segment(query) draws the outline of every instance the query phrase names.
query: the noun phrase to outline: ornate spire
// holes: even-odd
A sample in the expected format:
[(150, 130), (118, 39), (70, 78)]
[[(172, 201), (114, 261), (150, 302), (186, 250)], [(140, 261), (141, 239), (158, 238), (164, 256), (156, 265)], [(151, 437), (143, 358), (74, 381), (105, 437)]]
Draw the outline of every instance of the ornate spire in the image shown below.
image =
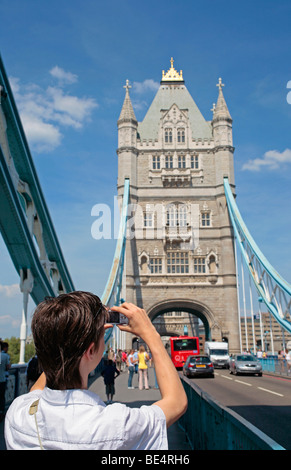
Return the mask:
[(136, 122), (137, 122), (129, 94), (129, 90), (131, 87), (129, 84), (129, 80), (126, 80), (126, 85), (123, 87), (127, 90), (126, 91), (124, 102), (122, 108), (119, 119), (118, 121), (123, 120), (132, 120)]
[(227, 106), (225, 100), (222, 90), (222, 86), (223, 88), (224, 86), (220, 77), (217, 85), (216, 85), (219, 89), (219, 93), (217, 103), (215, 107), (213, 107), (213, 119), (220, 118), (224, 118), (230, 120), (231, 120), (231, 117)]
[(162, 78), (161, 83), (164, 82), (184, 82), (182, 72), (182, 70), (181, 69), (179, 74), (176, 69), (173, 67), (173, 63), (174, 61), (172, 57), (170, 61), (171, 62), (171, 66), (167, 73), (165, 73), (164, 69), (162, 72)]

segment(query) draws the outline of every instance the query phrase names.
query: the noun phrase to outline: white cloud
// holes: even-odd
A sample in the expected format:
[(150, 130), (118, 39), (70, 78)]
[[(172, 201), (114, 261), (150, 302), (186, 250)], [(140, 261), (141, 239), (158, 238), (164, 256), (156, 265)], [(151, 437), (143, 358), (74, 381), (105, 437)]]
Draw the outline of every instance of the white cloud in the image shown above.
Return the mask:
[(89, 118), (93, 110), (97, 105), (94, 99), (88, 98), (79, 98), (75, 96), (65, 95), (62, 89), (50, 87), (47, 90), (47, 94), (51, 101), (52, 109), (54, 113), (53, 118), (61, 124), (71, 126), (77, 128), (81, 128), (85, 120)]
[(74, 96), (67, 93), (60, 86), (60, 82), (69, 84), (77, 81), (78, 77), (56, 66), (49, 73), (59, 81), (58, 86), (55, 87), (51, 86), (44, 90), (36, 84), (22, 85), (18, 78), (11, 77), (10, 81), (22, 122), (29, 143), (33, 149), (40, 153), (52, 151), (61, 144), (63, 128), (81, 129), (90, 118), (94, 109), (98, 106), (97, 102), (92, 98)]
[(148, 91), (157, 91), (159, 87), (159, 83), (154, 81), (153, 79), (146, 79), (142, 82), (133, 82), (133, 91), (137, 93), (142, 94)]
[(7, 297), (11, 298), (16, 296), (20, 294), (20, 289), (19, 284), (5, 285), (1, 285), (0, 283), (0, 293)]
[(259, 171), (265, 168), (272, 170), (278, 169), (282, 164), (287, 163), (291, 163), (291, 149), (285, 149), (282, 153), (276, 150), (272, 150), (268, 151), (264, 154), (263, 158), (257, 158), (249, 161), (243, 165), (242, 169), (252, 171)]
[(78, 81), (78, 76), (69, 72), (64, 71), (63, 69), (57, 66), (54, 66), (50, 71), (50, 73), (53, 77), (58, 79), (61, 85), (62, 84), (66, 83), (70, 84), (75, 83)]

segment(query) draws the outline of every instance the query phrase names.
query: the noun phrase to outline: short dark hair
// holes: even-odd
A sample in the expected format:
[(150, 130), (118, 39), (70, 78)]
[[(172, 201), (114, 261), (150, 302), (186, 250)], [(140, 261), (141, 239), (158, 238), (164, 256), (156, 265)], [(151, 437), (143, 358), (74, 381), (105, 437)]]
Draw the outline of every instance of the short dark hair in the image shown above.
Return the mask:
[(49, 388), (62, 390), (76, 388), (80, 388), (82, 384), (79, 368), (81, 358), (92, 342), (98, 347), (99, 343), (107, 316), (107, 312), (98, 296), (88, 292), (79, 291), (75, 291), (67, 294), (62, 294), (57, 297), (48, 297), (36, 307), (32, 320), (31, 326), (36, 350), (40, 365), (46, 376), (46, 383)]

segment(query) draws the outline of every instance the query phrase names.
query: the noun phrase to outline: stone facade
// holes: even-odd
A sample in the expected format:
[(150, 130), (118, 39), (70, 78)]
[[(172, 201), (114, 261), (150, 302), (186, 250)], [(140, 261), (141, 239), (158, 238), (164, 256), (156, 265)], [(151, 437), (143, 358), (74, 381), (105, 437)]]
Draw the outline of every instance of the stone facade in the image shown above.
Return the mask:
[[(219, 78), (217, 104), (213, 106), (213, 121), (206, 121), (186, 88), (182, 73), (175, 71), (172, 60), (169, 72), (163, 74), (159, 89), (143, 121), (138, 123), (130, 99), (128, 81), (125, 87), (126, 91), (125, 98), (118, 122), (118, 194), (122, 196), (125, 177), (130, 179), (130, 196), (131, 208), (126, 250), (126, 299), (144, 308), (152, 320), (163, 313), (174, 311), (188, 312), (198, 317), (204, 324), (206, 338), (219, 340), (227, 338), (231, 352), (239, 351), (239, 335), (236, 278), (233, 237), (224, 194), (223, 177), (227, 176), (234, 191), (234, 180), (232, 130), (232, 121), (222, 91), (223, 84)], [(132, 346), (130, 337), (127, 341), (127, 347)]]

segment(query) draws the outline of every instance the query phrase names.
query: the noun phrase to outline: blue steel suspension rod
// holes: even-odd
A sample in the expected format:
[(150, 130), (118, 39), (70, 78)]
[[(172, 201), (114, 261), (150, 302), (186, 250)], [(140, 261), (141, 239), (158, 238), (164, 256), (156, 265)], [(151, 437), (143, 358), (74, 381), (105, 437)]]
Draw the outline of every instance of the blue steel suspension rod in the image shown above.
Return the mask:
[[(261, 269), (265, 271), (269, 277), (275, 284), (271, 297), (274, 298), (276, 290), (281, 292), (284, 299), (288, 296), (288, 301), (286, 301), (287, 310), (290, 314), (291, 300), (291, 285), (285, 281), (271, 265), (258, 247), (248, 230), (241, 216), (235, 201), (227, 178), (225, 176), (224, 181), (224, 186), (226, 199), (230, 217), (236, 238), (240, 247), (244, 260), (253, 280), (260, 297), (261, 297), (270, 312), (281, 326), (289, 332), (291, 332), (291, 324), (287, 319), (283, 318), (274, 302), (267, 298), (267, 293), (262, 282), (264, 274), (262, 271), (261, 276), (261, 281), (257, 282), (253, 258), (255, 257)], [(252, 254), (252, 258), (251, 260), (244, 246), (246, 243)]]
[[(110, 273), (101, 299), (103, 304), (107, 306), (119, 305), (120, 301), (122, 277), (123, 275), (125, 254), (127, 221), (130, 187), (130, 182), (127, 177), (124, 182), (124, 189), (122, 209), (121, 213), (118, 237), (114, 256)], [(105, 342), (109, 341), (113, 328), (106, 330), (105, 338)]]

